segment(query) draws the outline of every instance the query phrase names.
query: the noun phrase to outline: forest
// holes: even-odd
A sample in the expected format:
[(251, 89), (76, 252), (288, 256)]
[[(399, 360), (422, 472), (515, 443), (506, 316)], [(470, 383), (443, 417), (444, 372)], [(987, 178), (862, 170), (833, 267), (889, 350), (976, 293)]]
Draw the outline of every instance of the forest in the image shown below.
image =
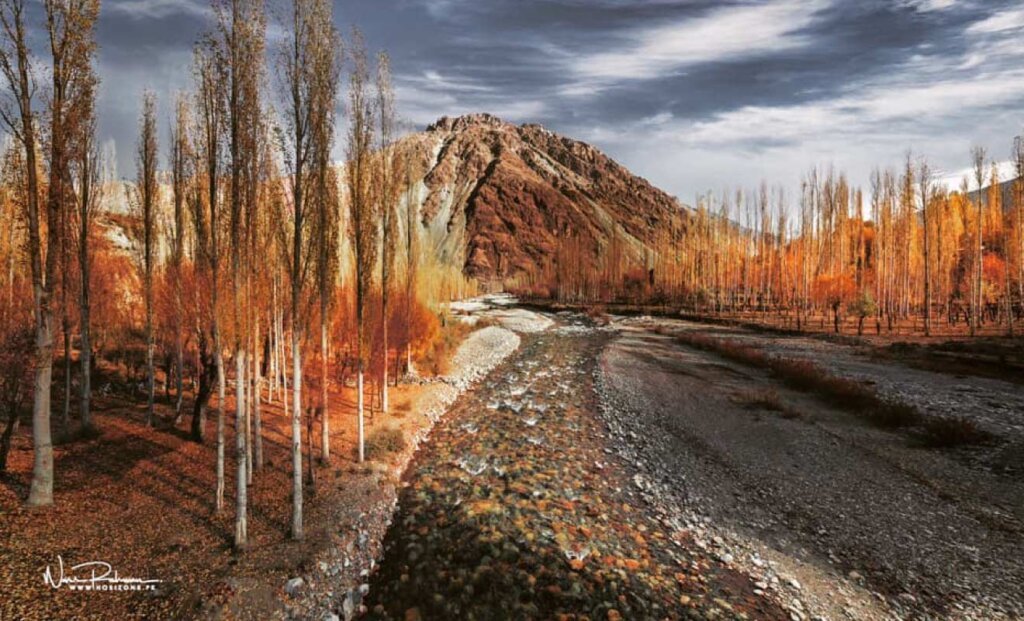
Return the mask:
[[(438, 264), (416, 244), (412, 162), (395, 146), (397, 118), (387, 53), (370, 59), (357, 29), (344, 44), (334, 24), (330, 1), (299, 0), (293, 4), (287, 44), (267, 54), (266, 15), (262, 2), (214, 2), (215, 26), (195, 45), (192, 68), (194, 87), (170, 103), (170, 145), (159, 145), (158, 103), (153, 92), (140, 93), (135, 180), (116, 182), (96, 140), (96, 97), (101, 86), (95, 70), (98, 0), (47, 1), (40, 17), (31, 3), (13, 0), (2, 5), (3, 46), (0, 58), (10, 97), (1, 111), (8, 135), (2, 169), (4, 295), (0, 309), (4, 418), (0, 467), (4, 469), (23, 406), (30, 404), (34, 459), (28, 505), (48, 505), (54, 501), (54, 441), (94, 436), (93, 395), (122, 391), (142, 396), (145, 426), (186, 427), (193, 442), (217, 444), (215, 506), (219, 513), (233, 496), (236, 548), (247, 546), (247, 487), (264, 467), (261, 404), (278, 403), (290, 420), (293, 474), (291, 535), (303, 538), (303, 471), (330, 463), (329, 386), (334, 382), (357, 385), (358, 459), (365, 457), (364, 411), (389, 412), (388, 388), (403, 374), (446, 354), (438, 303), (470, 284)], [(346, 166), (332, 162), (344, 64), (348, 64)], [(52, 55), (42, 59), (29, 47), (41, 19)], [(236, 467), (234, 493), (226, 489), (226, 467)], [(226, 446), (225, 425), (234, 425), (236, 446)]]
[(796, 202), (781, 189), (764, 183), (756, 190), (702, 194), (681, 225), (658, 231), (655, 243), (639, 250), (616, 235), (595, 260), (598, 270), (581, 269), (581, 246), (570, 236), (544, 269), (520, 276), (511, 287), (525, 296), (581, 304), (641, 306), (681, 311), (696, 317), (721, 317), (800, 331), (871, 332), (880, 335), (1020, 335), (1024, 318), (1024, 144), (1019, 137), (1012, 142), (1013, 179), (1001, 179), (997, 164), (981, 146), (971, 150), (972, 171), (954, 191), (944, 186), (926, 157), (907, 153), (901, 170), (875, 169), (865, 191), (832, 167), (812, 169), (804, 176)]

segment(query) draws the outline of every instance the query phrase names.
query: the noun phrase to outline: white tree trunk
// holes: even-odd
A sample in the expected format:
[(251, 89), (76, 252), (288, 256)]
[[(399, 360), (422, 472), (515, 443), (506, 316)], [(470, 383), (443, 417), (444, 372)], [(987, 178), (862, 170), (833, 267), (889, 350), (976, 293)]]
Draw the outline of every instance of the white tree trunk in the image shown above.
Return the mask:
[(361, 463), (365, 460), (364, 443), (364, 372), (360, 363), (357, 379), (357, 386), (358, 420), (357, 424), (358, 430), (358, 462)]
[(302, 368), (298, 331), (293, 328), (292, 336), (293, 376), (293, 396), (294, 400), (291, 417), (292, 427), (293, 508), (292, 515), (292, 538), (298, 540), (303, 539), (303, 497), (301, 435), (301, 400)]
[(254, 339), (255, 343), (254, 352), (253, 392), (254, 458), (256, 470), (262, 470), (263, 464), (263, 447), (262, 438), (261, 405), (262, 396), (261, 391), (262, 386), (261, 363), (261, 351), (259, 335), (259, 319), (257, 315), (254, 326), (255, 334)]
[(236, 481), (236, 512), (234, 545), (236, 549), (244, 548), (247, 544), (247, 483), (246, 436), (245, 377), (246, 373), (245, 362), (245, 351), (240, 348), (236, 348), (236, 415), (235, 420), (237, 476)]
[(216, 424), (217, 428), (216, 485), (216, 494), (215, 507), (218, 514), (223, 508), (223, 502), (225, 490), (225, 438), (224, 405), (226, 390), (224, 373), (223, 358), (219, 342), (219, 337), (215, 336), (214, 343), (216, 349), (215, 354), (217, 369), (218, 397), (216, 412), (217, 420)]
[(50, 505), (53, 501), (53, 452), (50, 427), (50, 392), (52, 376), (52, 315), (46, 313), (37, 326), (36, 346), (37, 356), (35, 375), (33, 411), (33, 438), (34, 460), (32, 480), (27, 505), (32, 506)]

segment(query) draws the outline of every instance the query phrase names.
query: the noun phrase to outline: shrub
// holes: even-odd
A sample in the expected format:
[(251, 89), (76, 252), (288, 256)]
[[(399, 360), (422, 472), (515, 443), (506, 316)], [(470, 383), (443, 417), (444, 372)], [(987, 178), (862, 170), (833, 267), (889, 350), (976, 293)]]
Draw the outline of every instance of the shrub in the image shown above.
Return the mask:
[(761, 391), (754, 391), (743, 394), (737, 398), (747, 409), (759, 409), (775, 411), (782, 411), (783, 405), (777, 392), (773, 390), (765, 390)]
[(880, 426), (887, 427), (904, 427), (919, 424), (922, 418), (919, 412), (910, 404), (882, 399), (872, 388), (854, 380), (833, 375), (823, 368), (807, 360), (791, 360), (769, 356), (761, 350), (740, 343), (734, 340), (720, 339), (691, 333), (676, 336), (680, 342), (699, 349), (716, 352), (726, 358), (744, 364), (768, 369), (787, 386), (799, 390), (816, 394), (834, 406), (848, 410)]
[(738, 397), (738, 401), (747, 409), (756, 410), (765, 410), (779, 413), (783, 418), (790, 419), (800, 418), (800, 412), (789, 406), (784, 402), (775, 390), (763, 390), (759, 391), (753, 391), (742, 394)]
[(370, 433), (366, 440), (365, 447), (367, 453), (367, 457), (371, 459), (382, 459), (393, 453), (401, 451), (405, 449), (406, 445), (404, 434), (401, 429), (393, 428), (382, 428), (374, 430)]
[(953, 417), (945, 416), (932, 418), (925, 422), (923, 434), (925, 443), (929, 446), (936, 447), (953, 447), (972, 444), (980, 444), (990, 440), (992, 436), (979, 427), (976, 422), (964, 417)]
[(919, 424), (922, 418), (919, 412), (914, 407), (904, 403), (894, 402), (884, 402), (865, 411), (865, 417), (878, 426), (893, 428), (907, 427)]

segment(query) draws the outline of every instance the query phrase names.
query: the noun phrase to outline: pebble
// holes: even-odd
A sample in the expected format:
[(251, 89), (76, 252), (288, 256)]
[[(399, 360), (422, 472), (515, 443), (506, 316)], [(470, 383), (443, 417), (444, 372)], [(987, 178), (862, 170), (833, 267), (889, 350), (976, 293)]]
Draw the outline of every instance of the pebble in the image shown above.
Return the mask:
[(285, 588), (286, 593), (290, 595), (294, 595), (304, 586), (304, 581), (302, 577), (296, 577), (287, 581)]

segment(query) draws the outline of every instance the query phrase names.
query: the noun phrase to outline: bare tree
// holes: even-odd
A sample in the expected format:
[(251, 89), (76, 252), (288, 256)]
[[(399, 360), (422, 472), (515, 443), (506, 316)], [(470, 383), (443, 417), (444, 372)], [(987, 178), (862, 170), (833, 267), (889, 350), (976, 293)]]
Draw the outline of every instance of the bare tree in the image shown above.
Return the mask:
[[(416, 282), (418, 262), (417, 234), (418, 224), (418, 192), (417, 180), (419, 176), (412, 157), (408, 156), (404, 159), (405, 169), (405, 251), (405, 322), (407, 329), (411, 329), (414, 299), (416, 292)], [(406, 352), (406, 372), (412, 372), (412, 339), (410, 334), (407, 339)]]
[(232, 282), (236, 376), (236, 512), (234, 545), (238, 550), (247, 547), (247, 490), (250, 455), (248, 438), (250, 429), (246, 397), (247, 347), (243, 292), (247, 259), (245, 255), (257, 191), (262, 110), (261, 95), (266, 24), (262, 0), (231, 0), (230, 6), (218, 5), (218, 28), (222, 38), (223, 60), (227, 63), (228, 85), (228, 144), (230, 160), (230, 194)]
[[(207, 193), (204, 210), (202, 197), (195, 196), (193, 217), (204, 261), (209, 268), (210, 286), (210, 332), (218, 395), (216, 414), (217, 442), (215, 507), (218, 512), (222, 510), (225, 485), (224, 458), (225, 439), (224, 424), (225, 378), (219, 320), (219, 316), (220, 218), (219, 182), (222, 171), (222, 153), (226, 108), (222, 87), (226, 79), (221, 48), (213, 37), (207, 36), (196, 50), (194, 67), (197, 105), (197, 170), (202, 169)], [(205, 401), (199, 396), (193, 418), (193, 438), (202, 438), (202, 415)], [(204, 375), (209, 370), (204, 359)], [(204, 392), (200, 386), (200, 396)]]
[(175, 117), (171, 130), (171, 163), (173, 202), (172, 232), (170, 265), (173, 282), (173, 307), (172, 328), (174, 333), (176, 397), (174, 425), (180, 424), (183, 415), (184, 327), (181, 322), (184, 311), (182, 276), (185, 240), (185, 204), (188, 192), (189, 166), (192, 161), (188, 136), (188, 121), (190, 113), (186, 96), (179, 95), (176, 105)]
[(1014, 209), (1016, 232), (1018, 303), (1024, 307), (1024, 137), (1018, 135), (1014, 141), (1012, 156), (1015, 173), (1015, 179), (1013, 183)]
[(157, 156), (156, 99), (152, 92), (148, 91), (143, 94), (143, 106), (136, 157), (137, 179), (129, 194), (129, 203), (138, 221), (133, 232), (136, 245), (140, 270), (142, 274), (145, 311), (146, 365), (147, 371), (147, 402), (146, 425), (153, 426), (155, 386), (153, 355), (154, 346), (153, 335), (153, 288), (155, 225), (160, 190), (156, 180)]
[[(329, 459), (329, 425), (327, 399), (328, 328), (330, 297), (337, 269), (337, 185), (330, 167), (330, 155), (333, 146), (335, 111), (340, 71), (340, 39), (333, 25), (332, 4), (326, 0), (294, 0), (290, 36), (281, 51), (278, 73), (286, 94), (286, 130), (283, 142), (283, 156), (291, 178), (291, 210), (290, 251), (286, 257), (291, 281), (290, 311), (293, 364), (292, 439), (293, 503), (291, 535), (295, 539), (303, 538), (302, 440), (301, 442), (303, 331), (305, 314), (304, 292), (310, 266), (314, 269), (319, 292), (320, 319), (321, 391), (319, 408), (306, 408), (308, 417), (318, 410), (322, 421), (321, 447), (323, 459)], [(307, 221), (311, 217), (315, 235), (306, 239)]]
[(983, 195), (982, 188), (984, 182), (986, 151), (983, 147), (977, 146), (971, 149), (971, 155), (977, 191), (975, 199), (976, 208), (975, 252), (974, 267), (974, 279), (971, 306), (972, 310), (971, 315), (970, 334), (974, 336), (980, 326), (980, 316), (982, 312), (983, 262)]
[(931, 240), (929, 222), (929, 213), (932, 194), (932, 174), (926, 159), (922, 158), (918, 168), (918, 186), (921, 199), (923, 231), (923, 254), (924, 300), (923, 304), (924, 330), (925, 336), (930, 336), (931, 330), (931, 269), (930, 252)]
[(326, 462), (330, 457), (330, 432), (328, 398), (329, 376), (329, 346), (328, 337), (331, 302), (338, 269), (338, 222), (340, 206), (336, 178), (331, 167), (331, 153), (334, 142), (334, 128), (341, 67), (341, 39), (332, 23), (332, 4), (326, 0), (314, 0), (309, 8), (309, 22), (306, 54), (309, 60), (309, 77), (311, 157), (317, 255), (316, 270), (320, 308), (320, 347), (321, 369), (320, 387), (321, 445), (321, 459)]
[(382, 352), (381, 407), (383, 413), (388, 413), (388, 355), (389, 351), (388, 328), (388, 306), (391, 280), (394, 264), (394, 252), (397, 234), (395, 213), (399, 187), (397, 181), (398, 161), (398, 150), (393, 143), (395, 116), (394, 94), (392, 89), (389, 57), (384, 51), (378, 55), (376, 82), (379, 152), (379, 171), (376, 191), (379, 202), (377, 206), (381, 221), (381, 242), (380, 247), (381, 287)]
[(95, 91), (89, 97), (90, 105), (82, 124), (78, 143), (76, 160), (78, 191), (78, 246), (80, 277), (80, 364), (81, 368), (80, 407), (81, 426), (88, 429), (91, 425), (91, 413), (90, 408), (92, 360), (90, 301), (91, 258), (90, 245), (91, 226), (99, 203), (101, 189), (100, 178), (99, 153), (96, 142), (96, 119), (94, 109)]
[[(56, 267), (66, 230), (66, 206), (71, 137), (84, 100), (83, 92), (90, 91), (93, 82), (92, 61), (95, 48), (94, 27), (99, 8), (97, 0), (45, 1), (46, 28), (51, 50), (50, 74), (52, 78), (49, 105), (50, 137), (50, 159), (45, 222), (39, 217), (39, 162), (34, 101), (36, 86), (25, 23), (25, 0), (1, 0), (0, 5), (0, 68), (8, 85), (0, 115), (9, 132), (24, 150), (26, 175), (26, 199), (35, 327), (35, 366), (33, 412), (34, 465), (28, 505), (47, 505), (52, 503), (53, 457), (50, 427), (50, 384), (52, 376), (53, 328), (52, 294)], [(47, 232), (45, 266), (40, 235), (44, 224)]]
[(358, 459), (361, 463), (365, 457), (364, 419), (365, 323), (365, 307), (372, 283), (372, 273), (376, 260), (379, 226), (373, 192), (375, 158), (372, 151), (374, 134), (373, 122), (374, 116), (373, 103), (367, 92), (369, 78), (365, 48), (361, 34), (354, 30), (351, 43), (353, 67), (350, 74), (349, 97), (349, 132), (347, 148), (348, 201), (350, 212), (349, 224), (356, 265), (356, 274), (357, 378)]

